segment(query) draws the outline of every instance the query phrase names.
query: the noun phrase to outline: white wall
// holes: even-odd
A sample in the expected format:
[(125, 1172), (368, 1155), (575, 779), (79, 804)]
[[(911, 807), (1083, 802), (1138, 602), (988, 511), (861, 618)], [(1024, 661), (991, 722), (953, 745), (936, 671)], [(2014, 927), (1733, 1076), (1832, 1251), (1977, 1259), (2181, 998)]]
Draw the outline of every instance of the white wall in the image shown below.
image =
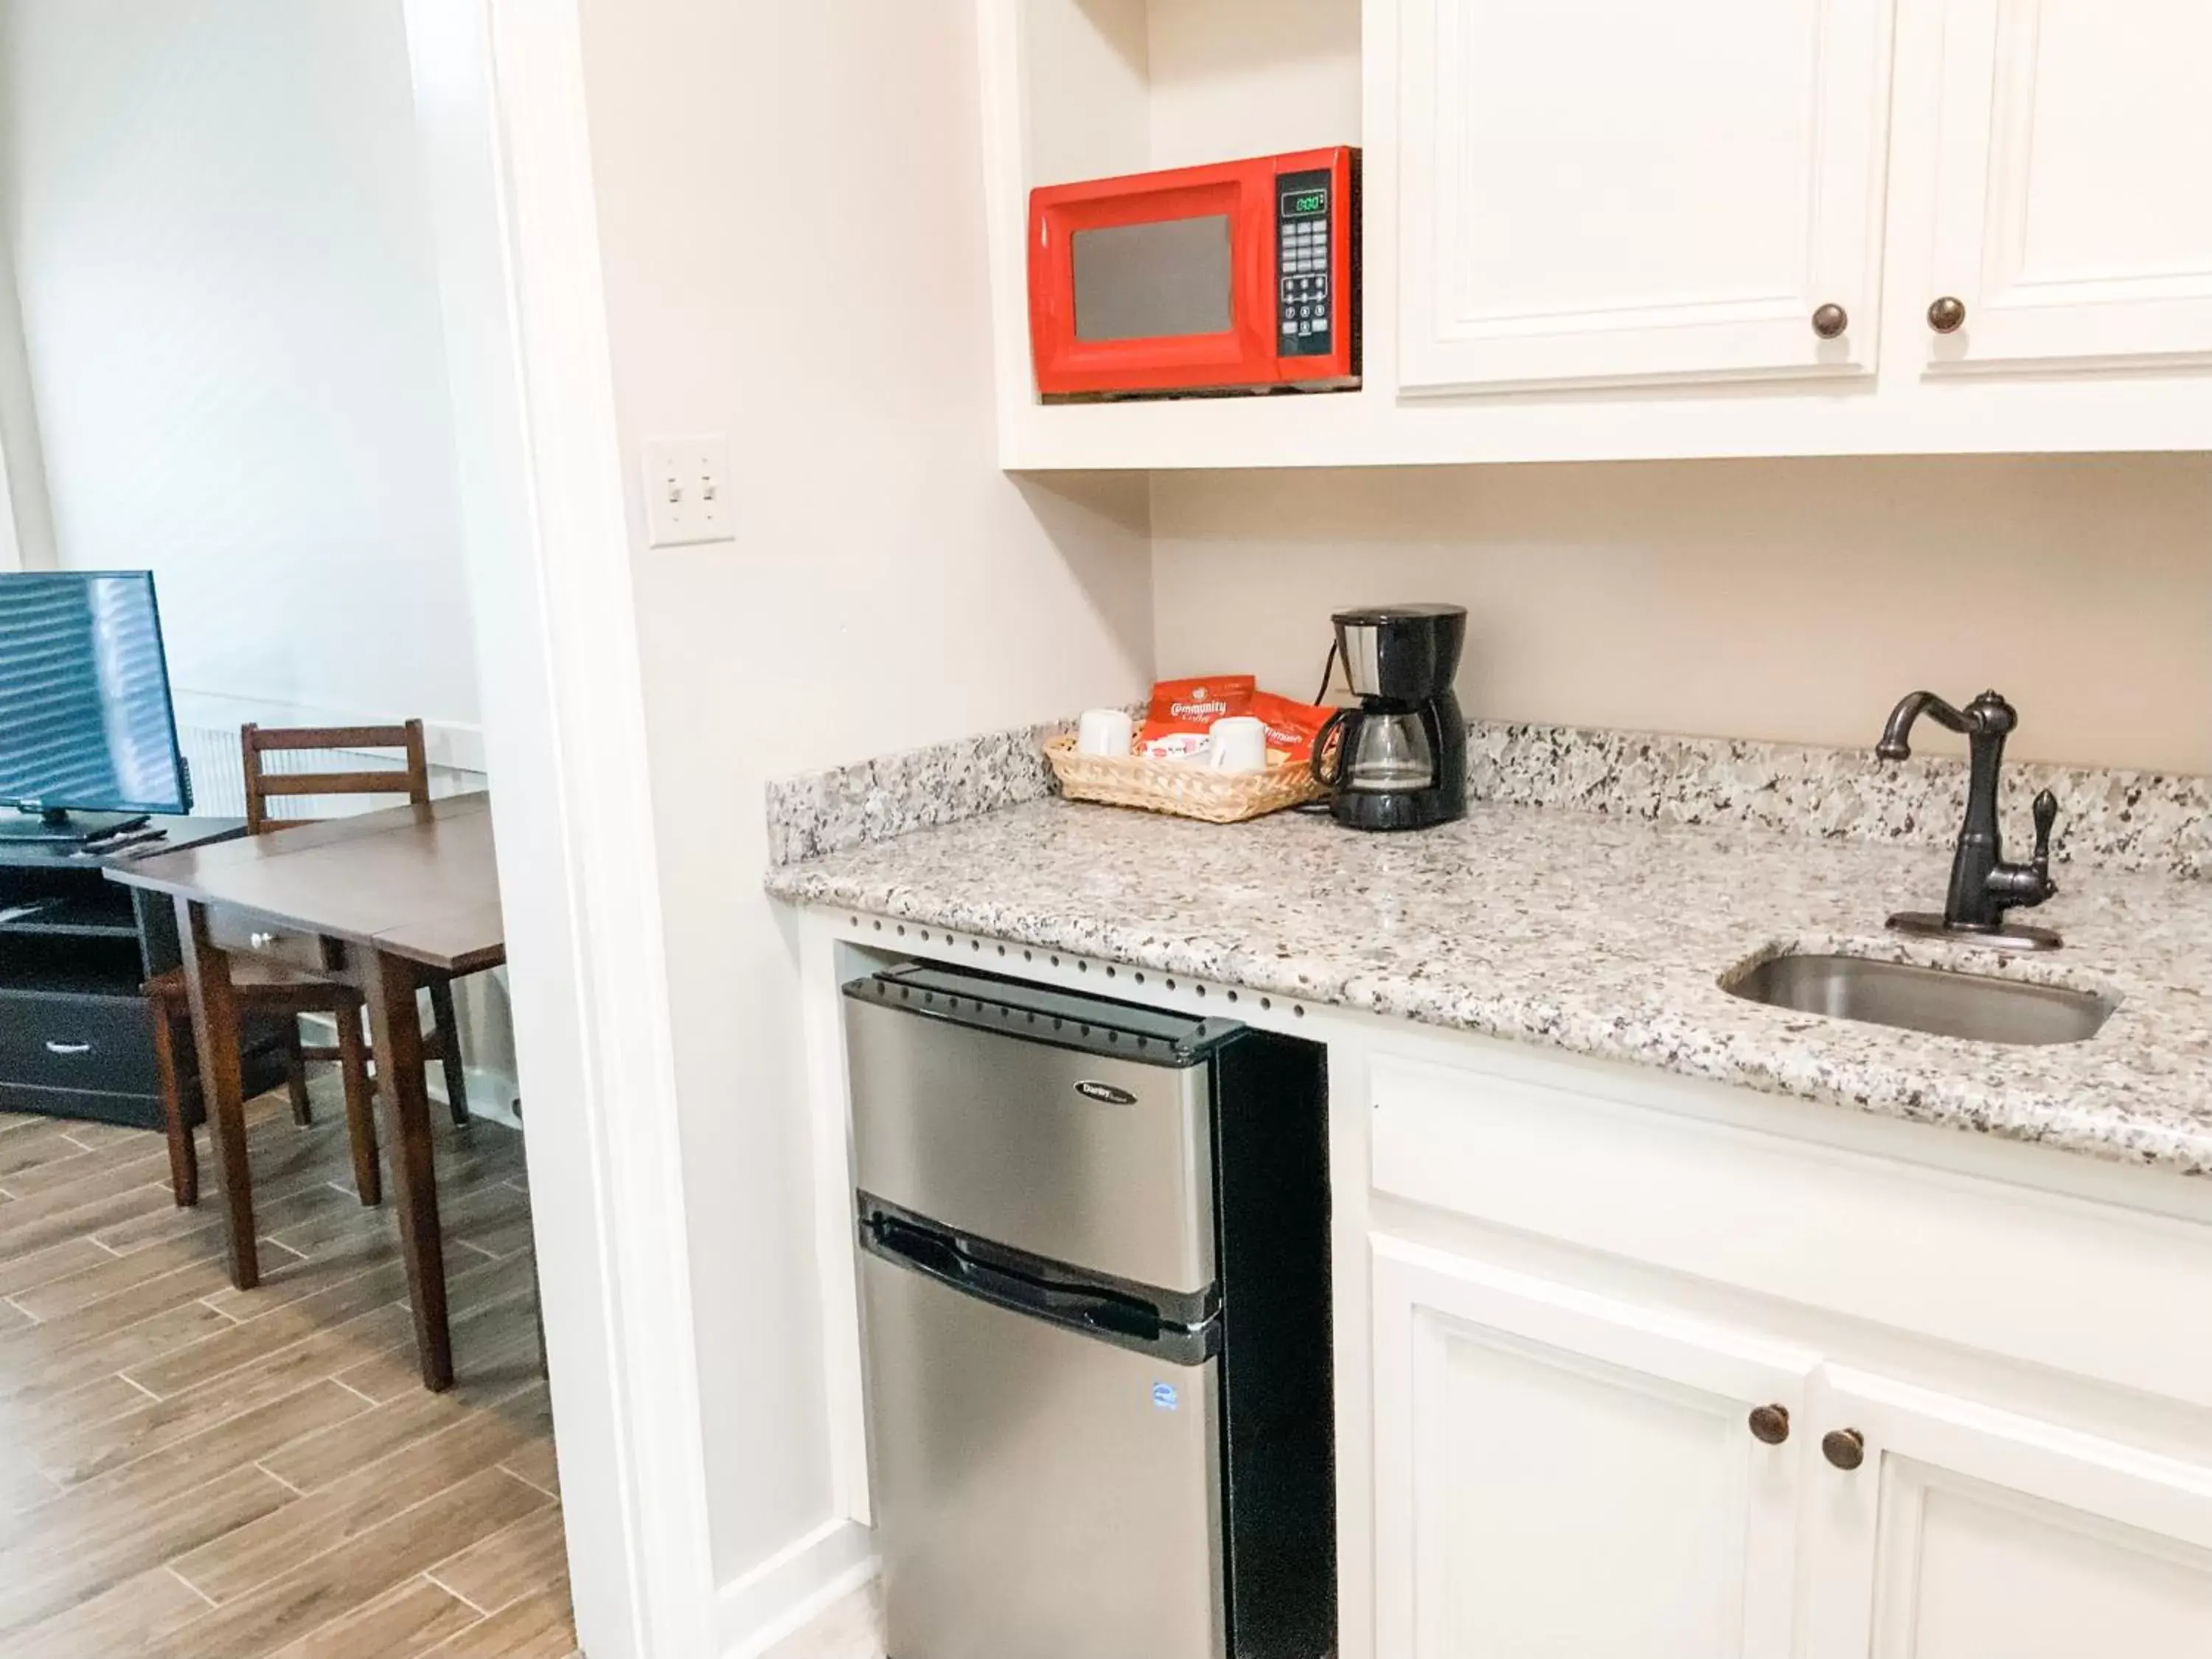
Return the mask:
[[(1817, 574), (1869, 536), (1893, 536), (1942, 490), (1940, 478), (1896, 496), (1891, 474), (1830, 482), (1806, 501), (1781, 484), (1679, 470), (1091, 480), (1079, 486), (1006, 479), (994, 466), (972, 8), (846, 0), (787, 6), (712, 0), (584, 0), (586, 67), (647, 704), (651, 827), (665, 906), (714, 1562), (729, 1608), (757, 1607), (754, 1588), (804, 1584), (811, 1549), (833, 1542), (792, 950), (762, 895), (761, 785), (769, 777), (1136, 696), (1158, 668), (1249, 665), (1296, 690), (1318, 669), (1328, 605), (1342, 599), (1464, 592), (1488, 605), (1477, 647), (1521, 675), (1474, 682), (1484, 710), (1557, 719), (1702, 713), (1665, 684), (1585, 696), (1565, 665), (1589, 667), (1601, 641), (1635, 641), (1654, 592), (1680, 595), (1665, 637), (1749, 667), (1805, 672), (1790, 652), (1736, 655), (1722, 611), (1692, 627), (1695, 610), (1753, 582), (1768, 538), (1795, 546), (1796, 586), (1751, 611), (1818, 636), (1800, 602), (1865, 603), (1860, 584)], [(739, 535), (734, 546), (645, 548), (637, 451), (647, 436), (719, 432), (732, 436)], [(1951, 556), (1962, 538), (1994, 550), (2027, 537), (2040, 574), (2131, 499), (2139, 479), (2094, 487), (2058, 524), (2039, 525), (2053, 496), (2028, 472), (1977, 483), (1907, 550)], [(2152, 478), (2141, 543), (2163, 550), (2118, 615), (2140, 617), (2147, 594), (2194, 592), (2172, 559), (2197, 475)], [(1832, 711), (1857, 702), (1833, 671), (1819, 668)], [(1725, 689), (1752, 711), (1770, 689), (1753, 679)], [(1969, 586), (1939, 571), (1938, 603)], [(1540, 568), (1564, 547), (1563, 577)]]
[(2032, 758), (2212, 772), (2212, 455), (1834, 459), (1156, 476), (1152, 495), (1158, 666), (1165, 675), (1252, 669), (1270, 686), (1310, 696), (1330, 641), (1329, 611), (1352, 605), (1414, 599), (1462, 602), (1472, 613), (1459, 690), (1471, 715), (1867, 747), (1897, 697), (1923, 684), (1958, 701), (1996, 685), (2022, 709), (2012, 751)]
[[(635, 574), (685, 1148), (715, 1561), (740, 1607), (748, 1574), (831, 1520), (793, 959), (759, 885), (766, 859), (761, 787), (769, 776), (1134, 696), (1151, 679), (1152, 633), (1142, 480), (1106, 480), (1070, 495), (1008, 480), (994, 468), (973, 8), (844, 0), (797, 5), (706, 3), (704, 0), (586, 0), (586, 64), (618, 399), (631, 489)], [(636, 495), (639, 442), (649, 434), (731, 434), (740, 533), (736, 545), (647, 551)]]
[(193, 726), (419, 714), (437, 726), (440, 757), (477, 765), (477, 700), (436, 276), (422, 192), (400, 0), (0, 0), (0, 117), (7, 123), (1, 186), (60, 562), (69, 568), (150, 567), (156, 571), (180, 714)]
[[(54, 536), (36, 408), (33, 398), (12, 257), (7, 244), (5, 217), (0, 215), (0, 571), (51, 568), (55, 561)], [(0, 178), (5, 178), (4, 131), (0, 131)]]

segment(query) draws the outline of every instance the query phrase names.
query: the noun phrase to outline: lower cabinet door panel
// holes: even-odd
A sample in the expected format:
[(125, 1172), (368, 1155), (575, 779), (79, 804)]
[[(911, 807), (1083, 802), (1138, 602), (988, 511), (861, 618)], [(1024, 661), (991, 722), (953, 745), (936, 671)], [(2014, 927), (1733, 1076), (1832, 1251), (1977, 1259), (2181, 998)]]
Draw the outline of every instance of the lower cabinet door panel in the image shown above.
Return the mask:
[(1863, 1437), (1865, 1460), (1856, 1471), (1817, 1468), (1812, 1510), (1818, 1532), (1809, 1632), (1812, 1659), (2076, 1659), (2091, 1655), (2142, 1659), (2197, 1659), (2212, 1651), (2212, 1470), (1955, 1398), (1836, 1368), (1826, 1374), (1820, 1412)]
[[(1390, 1238), (1375, 1240), (1377, 1640), (1379, 1659), (1778, 1659), (1791, 1650), (1800, 1506), (1813, 1443), (1799, 1430), (1817, 1357)], [(1750, 1414), (1765, 1407), (1762, 1427), (1792, 1426), (1778, 1444), (1753, 1434)]]

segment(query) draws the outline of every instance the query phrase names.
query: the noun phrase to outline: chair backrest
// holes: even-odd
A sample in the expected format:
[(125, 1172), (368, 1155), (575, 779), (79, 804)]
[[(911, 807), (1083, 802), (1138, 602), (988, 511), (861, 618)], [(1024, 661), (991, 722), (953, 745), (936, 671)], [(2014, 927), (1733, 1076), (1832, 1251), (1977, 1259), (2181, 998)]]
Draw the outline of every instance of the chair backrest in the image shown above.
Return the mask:
[[(405, 795), (413, 805), (427, 805), (431, 798), (422, 720), (411, 720), (400, 726), (313, 728), (264, 728), (251, 723), (240, 727), (248, 831), (252, 835), (295, 826), (313, 820), (276, 817), (269, 810), (271, 799), (362, 794)], [(397, 750), (404, 757), (402, 767), (340, 772), (272, 772), (264, 769), (264, 757), (271, 751), (330, 750), (354, 751)]]

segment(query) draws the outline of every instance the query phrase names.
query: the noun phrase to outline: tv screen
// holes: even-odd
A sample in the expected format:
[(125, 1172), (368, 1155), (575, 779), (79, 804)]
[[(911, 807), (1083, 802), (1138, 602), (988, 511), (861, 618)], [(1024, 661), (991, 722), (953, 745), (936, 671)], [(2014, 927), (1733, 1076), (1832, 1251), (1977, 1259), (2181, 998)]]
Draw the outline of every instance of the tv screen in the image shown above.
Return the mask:
[(189, 796), (176, 732), (153, 578), (150, 572), (0, 574), (0, 809), (179, 813), (189, 811)]

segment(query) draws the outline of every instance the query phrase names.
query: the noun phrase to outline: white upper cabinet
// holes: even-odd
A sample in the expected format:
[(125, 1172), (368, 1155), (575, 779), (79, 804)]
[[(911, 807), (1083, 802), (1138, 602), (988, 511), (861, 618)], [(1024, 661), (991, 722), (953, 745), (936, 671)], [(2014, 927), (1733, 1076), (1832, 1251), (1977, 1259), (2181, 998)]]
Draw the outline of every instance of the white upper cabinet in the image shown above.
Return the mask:
[[(1009, 470), (1389, 465), (1777, 456), (2212, 450), (2212, 0), (977, 0), (1000, 457)], [(1030, 363), (1025, 202), (1036, 185), (1345, 143), (1362, 148), (1361, 386), (1300, 395), (1043, 404)]]
[(2212, 363), (2212, 6), (2197, 0), (1940, 0), (1944, 8), (1931, 283), (1923, 303), (1957, 301), (1932, 321), (1964, 320), (1950, 332), (1929, 329), (1923, 339), (1930, 368), (1970, 369), (1984, 365)]
[(1633, 0), (1400, 0), (1401, 384), (1409, 391), (1869, 373), (1875, 364), (1891, 0), (1706, 0), (1691, 8)]

